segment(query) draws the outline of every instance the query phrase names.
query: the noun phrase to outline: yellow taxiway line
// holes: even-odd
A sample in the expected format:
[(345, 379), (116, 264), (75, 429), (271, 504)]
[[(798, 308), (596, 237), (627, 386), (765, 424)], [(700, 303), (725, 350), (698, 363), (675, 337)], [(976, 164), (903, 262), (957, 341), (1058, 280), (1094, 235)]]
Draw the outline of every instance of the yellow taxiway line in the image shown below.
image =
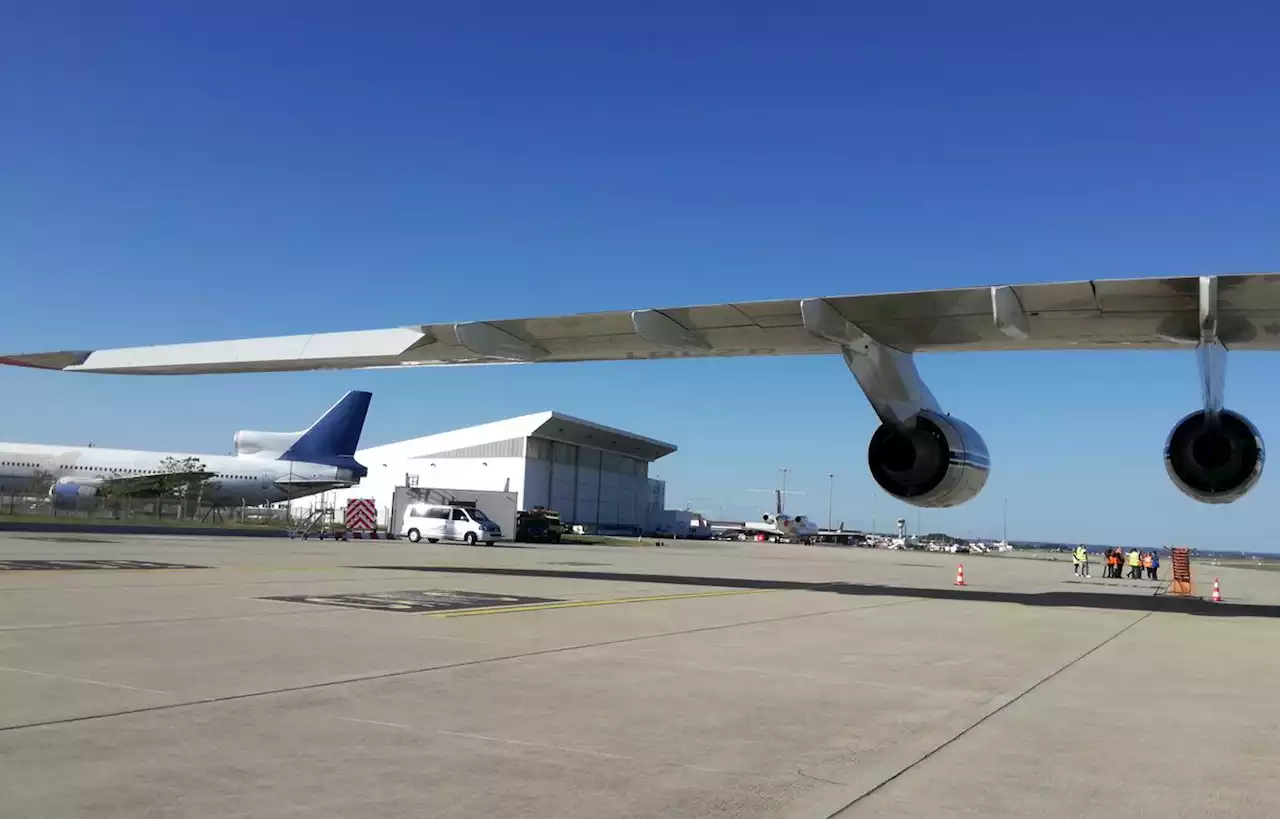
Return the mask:
[(570, 601), (519, 606), (493, 607), (445, 612), (427, 613), (426, 616), (440, 618), (463, 617), (467, 616), (560, 609), (685, 599), (707, 598), (779, 591), (775, 589), (739, 589), (735, 590), (623, 598), (596, 600)]

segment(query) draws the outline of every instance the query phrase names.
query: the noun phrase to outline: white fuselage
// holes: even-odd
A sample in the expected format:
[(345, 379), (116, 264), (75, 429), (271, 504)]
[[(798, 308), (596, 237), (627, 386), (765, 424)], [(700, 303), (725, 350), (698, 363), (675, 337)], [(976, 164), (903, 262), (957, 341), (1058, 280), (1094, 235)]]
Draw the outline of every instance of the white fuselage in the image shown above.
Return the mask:
[(30, 489), (36, 479), (46, 474), (58, 481), (89, 487), (114, 478), (133, 478), (164, 473), (165, 459), (197, 459), (212, 476), (203, 492), (205, 501), (226, 505), (260, 505), (287, 500), (357, 483), (350, 470), (330, 465), (276, 459), (271, 457), (202, 455), (88, 447), (0, 443), (0, 491), (17, 492)]
[(816, 537), (819, 533), (819, 528), (807, 518), (796, 519), (784, 514), (771, 516), (766, 520), (728, 523), (724, 522), (711, 522), (712, 531), (731, 532), (735, 531), (754, 536), (799, 540)]
[(750, 521), (744, 522), (744, 528), (752, 532), (791, 538), (816, 537), (818, 533), (818, 527), (806, 519), (797, 520), (786, 515), (772, 516), (768, 521)]

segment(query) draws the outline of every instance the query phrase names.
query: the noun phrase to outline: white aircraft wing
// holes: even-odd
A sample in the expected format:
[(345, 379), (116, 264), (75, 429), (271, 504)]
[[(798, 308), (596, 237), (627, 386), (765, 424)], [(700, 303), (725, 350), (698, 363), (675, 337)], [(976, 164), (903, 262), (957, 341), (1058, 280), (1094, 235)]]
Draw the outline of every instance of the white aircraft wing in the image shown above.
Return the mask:
[[(186, 374), (515, 363), (635, 360), (692, 357), (801, 355), (839, 352), (839, 345), (806, 327), (804, 316), (817, 300), (827, 321), (838, 315), (875, 341), (905, 352), (1140, 348), (1173, 348), (1196, 344), (1201, 324), (1200, 277), (1173, 277), (966, 288), (946, 290), (617, 311), (548, 317), (442, 323), (386, 329), (113, 349), (0, 356), (2, 364), (81, 372), (140, 374)], [(1230, 349), (1280, 349), (1280, 273), (1216, 276), (1217, 336)]]

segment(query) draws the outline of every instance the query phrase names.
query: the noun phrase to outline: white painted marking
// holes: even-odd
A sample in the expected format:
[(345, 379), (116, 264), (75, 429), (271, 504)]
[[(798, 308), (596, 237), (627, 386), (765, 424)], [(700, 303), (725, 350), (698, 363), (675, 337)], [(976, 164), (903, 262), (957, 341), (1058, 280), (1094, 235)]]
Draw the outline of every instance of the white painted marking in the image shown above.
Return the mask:
[(35, 671), (24, 669), (0, 666), (0, 671), (6, 671), (62, 680), (102, 686), (172, 696), (177, 696), (176, 692), (158, 690), (108, 682)]
[(377, 725), (407, 730), (416, 730), (409, 726), (401, 724), (355, 718), (338, 717), (340, 720), (358, 723)]
[[(338, 720), (389, 727), (421, 733), (428, 733), (500, 743), (505, 744), (566, 752), (634, 762), (648, 762), (632, 756), (519, 740), (438, 729), (430, 731), (402, 724), (355, 718), (339, 717)], [(653, 764), (685, 768), (701, 772), (728, 775), (742, 775), (735, 772), (726, 771), (691, 765), (661, 761)]]
[(519, 740), (443, 730), (437, 730), (436, 733), (444, 735), (522, 746), (557, 750), (561, 751), (623, 760), (636, 761), (634, 757), (582, 749), (573, 748)]

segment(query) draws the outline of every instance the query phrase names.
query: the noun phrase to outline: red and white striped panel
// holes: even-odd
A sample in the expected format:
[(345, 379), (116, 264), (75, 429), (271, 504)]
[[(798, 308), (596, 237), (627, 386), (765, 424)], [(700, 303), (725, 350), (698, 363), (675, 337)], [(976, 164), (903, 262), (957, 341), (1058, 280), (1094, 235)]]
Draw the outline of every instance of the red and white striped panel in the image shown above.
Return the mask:
[(349, 499), (345, 515), (346, 530), (350, 532), (371, 532), (376, 530), (376, 502), (372, 499)]

